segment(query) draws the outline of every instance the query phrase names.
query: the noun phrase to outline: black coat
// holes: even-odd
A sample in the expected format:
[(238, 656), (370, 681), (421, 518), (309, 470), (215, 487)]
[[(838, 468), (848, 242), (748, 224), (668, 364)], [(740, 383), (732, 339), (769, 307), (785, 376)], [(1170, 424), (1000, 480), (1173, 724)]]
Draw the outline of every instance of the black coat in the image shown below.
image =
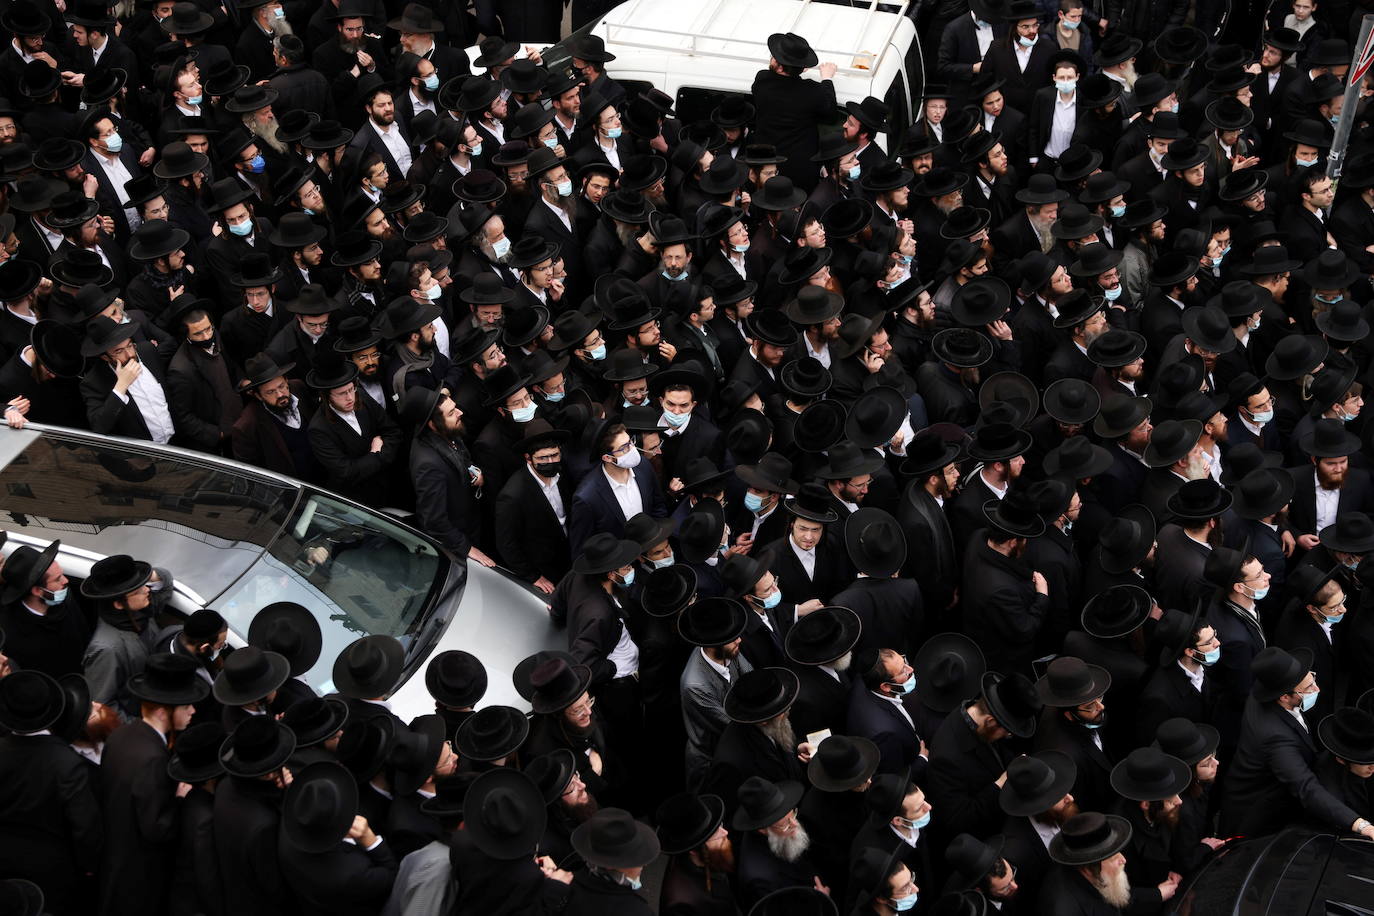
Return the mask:
[[(803, 769), (797, 757), (795, 748), (780, 748), (754, 724), (732, 722), (723, 729), (708, 771), (703, 791), (720, 796), (724, 802), (727, 813), (733, 813), (738, 803), (738, 789), (749, 776), (757, 776), (774, 783), (790, 780), (804, 781)], [(798, 741), (804, 740), (804, 736), (798, 735)]]
[[(1291, 469), (1296, 482), (1296, 487), (1288, 511), (1288, 521), (1295, 535), (1316, 534), (1316, 471), (1313, 465)], [(1374, 494), (1374, 485), (1368, 471), (1352, 466), (1347, 471), (1338, 500), (1338, 515), (1353, 511), (1367, 512)]]
[(1211, 723), (1213, 719), (1214, 696), (1209, 672), (1204, 668), (1203, 690), (1199, 691), (1194, 687), (1181, 666), (1176, 660), (1154, 669), (1146, 683), (1135, 712), (1137, 743), (1142, 746), (1155, 740), (1158, 726), (1170, 718), (1181, 717), (1197, 723)]
[(1339, 624), (1331, 626), (1332, 636), (1328, 637), (1323, 629), (1308, 613), (1305, 606), (1295, 601), (1283, 610), (1272, 643), (1292, 653), (1295, 649), (1307, 649), (1312, 655), (1311, 670), (1321, 691), (1315, 705), (1308, 715), (1310, 721), (1318, 723), (1339, 706), (1343, 706), (1344, 684), (1337, 658), (1339, 646), (1333, 645), (1333, 639), (1339, 639), (1343, 634)]
[(897, 518), (907, 539), (907, 561), (902, 570), (902, 574), (916, 581), (928, 606), (928, 613), (938, 615), (950, 604), (959, 575), (958, 553), (949, 522), (941, 505), (923, 488), (921, 480), (916, 479), (909, 484), (899, 504)]
[(1005, 80), (1002, 90), (1007, 106), (1021, 112), (1029, 111), (1034, 93), (1050, 84), (1049, 61), (1058, 50), (1052, 41), (1045, 37), (1039, 38), (1030, 53), (1029, 60), (1023, 72), (1018, 62), (1016, 54), (1009, 42), (1015, 39), (1010, 33), (1006, 38), (994, 39), (983, 59), (980, 76)]
[[(90, 427), (95, 432), (135, 439), (150, 440), (151, 436), (137, 403), (128, 392), (123, 400), (113, 392), (116, 380), (115, 371), (102, 359), (93, 359), (89, 363), (80, 385)], [(163, 386), (165, 398), (166, 366), (169, 355), (149, 343), (136, 344), (138, 356), (144, 368), (159, 385)], [(180, 445), (179, 436), (174, 435), (170, 443)]]
[[(280, 473), (308, 480), (316, 475), (315, 463), (306, 438), (306, 452), (309, 460), (303, 463), (297, 460), (299, 452), (293, 453), (283, 432), (285, 425), (272, 417), (267, 409), (260, 401), (254, 400), (246, 405), (231, 431), (231, 443), (233, 455), (237, 460)], [(301, 417), (301, 435), (307, 436), (308, 425), (313, 412), (312, 403), (304, 396), (306, 388), (298, 381), (292, 381), (289, 386), (298, 399), (298, 407)]]
[(5, 633), (4, 653), (21, 668), (40, 671), (55, 678), (66, 674), (83, 673), (83, 653), (93, 630), (73, 592), (60, 604), (47, 608), (42, 616), (35, 614), (19, 601), (0, 607), (0, 630)]
[(831, 599), (853, 580), (854, 575), (847, 558), (839, 547), (822, 538), (815, 549), (815, 561), (814, 578), (809, 575), (791, 545), (790, 535), (767, 545), (764, 549), (772, 551), (774, 562), (770, 570), (777, 578), (779, 587), (790, 602), (798, 604), (817, 598), (827, 605), (834, 603)]
[(476, 502), (483, 494), (474, 489), (468, 467), (472, 462), (461, 442), (453, 447), (432, 431), (425, 431), (413, 441), (409, 460), (410, 474), (415, 493), (420, 526), (448, 549), (463, 558), (480, 539), (480, 516)]
[(659, 916), (736, 916), (737, 911), (731, 877), (728, 873), (706, 870), (694, 864), (687, 854), (672, 856), (667, 866), (661, 886), (658, 908)]
[(56, 378), (41, 382), (34, 378), (33, 367), (22, 360), (22, 348), (28, 345), (25, 337), (14, 354), (0, 367), (0, 403), (6, 403), (17, 397), (27, 397), (30, 403), (27, 421), (80, 429), (88, 428), (88, 421), (79, 387), (79, 380)]
[(230, 776), (221, 780), (216, 789), (214, 807), (214, 842), (219, 861), (219, 872), (224, 880), (224, 899), (226, 912), (265, 914), (269, 916), (293, 916), (298, 910), (278, 857), (278, 833), (282, 792), (271, 782)]
[[(6, 876), (31, 880), (43, 890), (46, 901), (45, 910), (58, 915), (70, 911), (84, 887), (101, 866), (103, 831), (101, 812), (91, 780), (94, 770), (63, 741), (52, 735), (6, 736), (0, 739), (0, 856)], [(114, 826), (125, 827), (121, 819)]]
[[(402, 447), (402, 432), (385, 410), (359, 389), (355, 398), (354, 414), (361, 431), (360, 435), (327, 404), (317, 411), (308, 424), (310, 442), (317, 460), (323, 469), (325, 486), (365, 504), (376, 506), (383, 505), (391, 483), (393, 465)], [(372, 453), (371, 444), (373, 437), (381, 437), (383, 445), (380, 451)]]
[(1037, 912), (1043, 916), (1120, 916), (1122, 910), (1107, 903), (1096, 889), (1083, 878), (1076, 868), (1062, 865), (1052, 865), (1039, 893)]
[(792, 669), (799, 680), (799, 692), (789, 712), (789, 719), (800, 740), (807, 734), (827, 729), (833, 734), (847, 734), (845, 727), (852, 683), (847, 673), (840, 673), (838, 679), (817, 666), (792, 663)]
[(232, 365), (222, 353), (210, 364), (209, 357), (193, 352), (196, 348), (186, 341), (175, 352), (169, 364), (165, 391), (175, 426), (188, 445), (205, 452), (220, 453), (228, 443), (232, 423), (241, 413), (243, 400), (237, 393), (230, 393), (231, 400), (223, 404), (210, 374), (215, 364), (223, 368), (230, 388), (236, 388), (241, 376), (236, 366)]
[(817, 184), (818, 176), (810, 157), (819, 149), (817, 124), (830, 119), (837, 104), (834, 85), (830, 80), (816, 81), (780, 75), (770, 70), (761, 70), (756, 75), (751, 88), (751, 95), (758, 114), (753, 131), (755, 142), (772, 144), (789, 160), (780, 167), (781, 174), (789, 176), (797, 186), (809, 192)]
[(1001, 776), (1011, 755), (1007, 748), (986, 742), (978, 736), (967, 715), (967, 702), (947, 716), (930, 743), (930, 790), (932, 806), (937, 807), (941, 815), (939, 822), (941, 834), (948, 838), (965, 831), (976, 836), (988, 836), (995, 833), (1003, 818), (999, 802), (1000, 788), (995, 784)]
[(1015, 672), (1031, 675), (1030, 663), (1035, 654), (1035, 641), (1049, 607), (1049, 598), (1034, 591), (1029, 565), (1022, 559), (1013, 559), (995, 551), (975, 535), (964, 565), (961, 605), (964, 615), (964, 632), (983, 648), (989, 669), (1009, 674)]
[[(586, 538), (595, 532), (608, 532), (618, 537), (622, 536), (627, 519), (612, 491), (606, 474), (598, 464), (584, 477), (575, 490), (568, 518), (568, 534), (572, 556), (578, 555)], [(643, 510), (656, 518), (664, 518), (668, 514), (663, 494), (653, 470), (646, 462), (633, 469), (633, 478), (639, 491)]]
[(914, 716), (910, 722), (893, 703), (874, 694), (860, 681), (855, 684), (850, 696), (847, 720), (848, 734), (869, 738), (877, 745), (881, 754), (877, 772), (905, 774), (918, 762), (922, 737), (915, 732)]
[(371, 850), (364, 850), (361, 846), (340, 842), (324, 853), (307, 853), (283, 838), (279, 848), (281, 871), (291, 876), (292, 887), (299, 902), (301, 916), (374, 916), (388, 900), (399, 862), (385, 838)]
[(608, 657), (617, 644), (624, 629), (628, 615), (624, 605), (629, 603), (628, 596), (620, 589), (614, 600), (601, 586), (597, 577), (571, 573), (568, 580), (567, 615), (567, 636), (570, 653), (579, 664), (587, 666), (591, 671), (593, 685), (601, 685), (616, 678), (616, 668)]
[(832, 603), (852, 609), (860, 618), (862, 629), (854, 650), (889, 648), (903, 654), (914, 653), (918, 647), (924, 615), (924, 607), (920, 587), (912, 579), (874, 578), (861, 577), (854, 580), (850, 586), (833, 597)]
[(637, 892), (624, 885), (617, 884), (584, 870), (580, 870), (574, 874), (565, 905), (560, 909), (563, 916), (652, 916), (653, 910), (647, 901)]
[(1327, 830), (1348, 831), (1358, 815), (1321, 785), (1314, 771), (1317, 753), (1314, 734), (1316, 721), (1305, 715), (1307, 729), (1275, 701), (1263, 703), (1250, 696), (1245, 703), (1239, 742), (1225, 778), (1220, 824), (1221, 836), (1244, 835), (1255, 836), (1278, 831), (1288, 824), (1306, 818), (1314, 819)]
[(1241, 723), (1241, 719), (1253, 682), (1251, 667), (1254, 659), (1268, 644), (1259, 623), (1239, 608), (1229, 602), (1214, 601), (1207, 611), (1207, 622), (1214, 627), (1221, 649), (1221, 658), (1209, 671), (1209, 679), (1213, 681), (1216, 694), (1215, 723), (1221, 731), (1221, 748), (1234, 747)]
[(1093, 739), (1094, 732), (1083, 725), (1066, 719), (1062, 709), (1047, 707), (1042, 714), (1035, 735), (1035, 750), (1059, 750), (1072, 757), (1077, 769), (1077, 777), (1071, 791), (1082, 811), (1104, 811), (1115, 795), (1110, 783), (1110, 774), (1115, 762), (1109, 755), (1109, 751), (1098, 748)]
[(756, 831), (748, 831), (741, 836), (737, 849), (737, 891), (741, 907), (747, 912), (761, 899), (774, 891), (787, 887), (811, 887), (819, 871), (809, 851), (804, 853), (795, 862), (786, 862), (774, 854), (768, 847), (766, 837)]
[(201, 786), (195, 786), (179, 803), (179, 835), (175, 870), (172, 878), (171, 903), (171, 916), (225, 916), (223, 883), (220, 876), (214, 841), (214, 795)]
[[(559, 522), (554, 510), (530, 470), (520, 470), (511, 476), (497, 497), (495, 517), (501, 520), (494, 534), (497, 549), (505, 566), (518, 576), (531, 582), (542, 576), (555, 583), (561, 580), (571, 566), (571, 553), (566, 529)], [(572, 506), (573, 485), (567, 473), (561, 473), (556, 484), (564, 507), (565, 519)]]
[(162, 912), (177, 838), (177, 814), (174, 782), (166, 773), (169, 750), (162, 736), (140, 719), (116, 730), (105, 744), (100, 770), (105, 832), (105, 854), (101, 877), (99, 913), (138, 916)]

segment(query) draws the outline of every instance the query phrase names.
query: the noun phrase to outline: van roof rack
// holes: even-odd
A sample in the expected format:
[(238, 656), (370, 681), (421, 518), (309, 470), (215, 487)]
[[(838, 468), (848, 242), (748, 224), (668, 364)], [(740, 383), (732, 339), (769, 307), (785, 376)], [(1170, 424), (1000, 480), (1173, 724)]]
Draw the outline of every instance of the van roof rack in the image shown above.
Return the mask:
[[(768, 57), (766, 41), (731, 35), (721, 35), (687, 24), (684, 28), (640, 24), (636, 15), (640, 6), (655, 0), (632, 0), (606, 16), (603, 23), (606, 28), (605, 38), (619, 45), (647, 50), (672, 50), (708, 54), (712, 57), (757, 62)], [(857, 74), (876, 70), (892, 43), (902, 18), (907, 12), (912, 0), (851, 0), (844, 2), (817, 0), (795, 0), (796, 12), (769, 31), (796, 31), (804, 16), (813, 5), (865, 10), (866, 15), (858, 32), (860, 48), (826, 47), (808, 39), (820, 59), (833, 61), (839, 70)], [(738, 8), (740, 0), (703, 0), (700, 13), (696, 15), (696, 21), (713, 24), (721, 20), (726, 7)], [(893, 14), (890, 25), (877, 16)]]

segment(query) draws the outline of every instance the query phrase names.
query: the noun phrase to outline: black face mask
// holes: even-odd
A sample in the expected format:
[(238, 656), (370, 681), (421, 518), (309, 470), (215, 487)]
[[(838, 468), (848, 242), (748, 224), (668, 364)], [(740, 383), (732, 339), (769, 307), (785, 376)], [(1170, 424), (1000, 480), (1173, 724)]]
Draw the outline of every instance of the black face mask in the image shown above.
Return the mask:
[(198, 340), (189, 340), (191, 344), (204, 350), (213, 350), (218, 342), (217, 333), (213, 333), (209, 338)]
[(543, 477), (551, 479), (559, 474), (562, 468), (562, 462), (559, 460), (550, 462), (533, 464), (533, 466), (537, 474)]

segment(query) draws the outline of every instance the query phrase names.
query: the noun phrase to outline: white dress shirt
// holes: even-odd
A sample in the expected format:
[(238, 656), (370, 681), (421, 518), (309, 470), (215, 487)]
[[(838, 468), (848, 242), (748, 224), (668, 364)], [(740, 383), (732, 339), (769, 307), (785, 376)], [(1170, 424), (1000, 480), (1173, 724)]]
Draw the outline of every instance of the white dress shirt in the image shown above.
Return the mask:
[(1056, 90), (1053, 108), (1053, 115), (1049, 141), (1045, 149), (1045, 155), (1054, 158), (1060, 157), (1072, 142), (1076, 121), (1076, 90), (1066, 99)]
[(626, 519), (630, 518), (644, 510), (643, 501), (636, 482), (634, 471), (630, 470), (628, 480), (622, 484), (611, 477), (603, 467), (603, 471), (610, 486), (612, 493), (620, 507)]
[(788, 541), (789, 545), (801, 564), (806, 573), (808, 578), (814, 580), (816, 560), (816, 553), (815, 548), (807, 549), (803, 549), (793, 540), (789, 537)]
[(566, 514), (562, 496), (557, 486), (561, 475), (556, 475), (551, 479), (543, 477), (527, 466), (528, 470), (535, 480), (547, 501), (553, 509), (559, 523), (562, 528), (566, 531)]
[(390, 153), (399, 170), (403, 174), (407, 173), (412, 163), (412, 156), (408, 144), (402, 135), (398, 124), (394, 122), (384, 128), (369, 118), (368, 123)]
[(356, 415), (356, 411), (344, 412), (331, 407), (339, 418), (345, 421), (359, 436), (363, 436), (360, 424)]
[(616, 678), (631, 676), (639, 671), (639, 651), (622, 619), (619, 637), (616, 645), (607, 656), (607, 660), (615, 666)]
[(994, 38), (993, 28), (991, 23), (984, 23), (979, 20), (976, 14), (970, 12), (969, 15), (973, 18), (975, 26), (975, 35), (977, 43), (980, 60), (985, 57), (990, 46)]
[(163, 388), (145, 366), (125, 394), (115, 393), (126, 405), (131, 398), (138, 408), (153, 442), (167, 444), (175, 431)]
[(1319, 483), (1315, 488), (1316, 531), (1320, 532), (1324, 528), (1335, 523), (1336, 519), (1341, 489), (1326, 490)]

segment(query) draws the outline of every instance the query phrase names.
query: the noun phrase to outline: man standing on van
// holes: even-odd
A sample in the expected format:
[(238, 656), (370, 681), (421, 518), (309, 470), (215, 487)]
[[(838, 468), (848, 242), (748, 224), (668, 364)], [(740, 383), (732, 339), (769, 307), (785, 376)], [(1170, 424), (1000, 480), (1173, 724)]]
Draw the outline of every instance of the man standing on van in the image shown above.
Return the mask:
[(756, 142), (773, 144), (780, 155), (787, 155), (787, 161), (780, 165), (780, 171), (808, 193), (814, 189), (819, 179), (819, 168), (812, 158), (818, 151), (817, 124), (831, 119), (837, 104), (832, 79), (838, 67), (832, 62), (819, 65), (820, 82), (800, 78), (804, 70), (817, 66), (818, 57), (805, 38), (791, 32), (771, 34), (767, 41), (770, 54), (768, 69), (757, 73), (752, 88), (753, 100), (758, 112), (754, 135)]

